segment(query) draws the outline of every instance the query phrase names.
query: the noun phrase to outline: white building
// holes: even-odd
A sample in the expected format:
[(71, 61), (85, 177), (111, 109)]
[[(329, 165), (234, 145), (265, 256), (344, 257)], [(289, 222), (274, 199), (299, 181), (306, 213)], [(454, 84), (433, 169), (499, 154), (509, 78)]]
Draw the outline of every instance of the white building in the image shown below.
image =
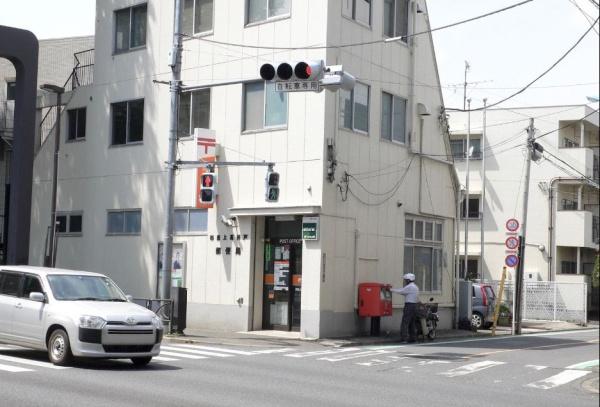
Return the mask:
[[(506, 221), (512, 217), (522, 222), (523, 191), (526, 132), (530, 117), (534, 119), (536, 141), (545, 149), (544, 158), (531, 164), (524, 277), (529, 280), (541, 281), (588, 282), (599, 248), (599, 226), (598, 155), (599, 141), (598, 112), (586, 105), (538, 107), (487, 110), (487, 137), (482, 141), (483, 112), (471, 112), (471, 144), (473, 150), (469, 163), (470, 198), (468, 212), (463, 208), (462, 217), (468, 216), (468, 273), (470, 277), (499, 280), (507, 254), (505, 244), (507, 238)], [(467, 113), (454, 113), (450, 114), (451, 143), (458, 176), (463, 187), (466, 183), (466, 137), (468, 121)], [(460, 237), (461, 272), (464, 276), (465, 220), (462, 220)], [(485, 154), (485, 198), (482, 200), (482, 158)], [(481, 223), (482, 211), (484, 226), (484, 256), (481, 260)], [(597, 304), (597, 289), (592, 291), (588, 283), (590, 304)]]
[[(439, 303), (444, 327), (452, 323), (455, 178), (452, 165), (438, 157), (449, 155), (433, 42), (429, 33), (384, 44), (383, 40), (429, 29), (425, 1), (309, 0), (186, 0), (184, 15), (185, 31), (182, 78), (186, 87), (242, 79), (246, 82), (181, 95), (179, 159), (196, 160), (196, 144), (191, 136), (194, 128), (210, 128), (216, 133), (220, 161), (272, 161), (281, 176), (279, 202), (265, 203), (265, 167), (219, 167), (218, 172), (218, 202), (212, 209), (197, 207), (197, 170), (181, 168), (176, 179), (175, 243), (182, 269), (181, 282), (188, 290), (188, 327), (246, 330), (274, 329), (297, 330), (309, 338), (350, 334), (366, 329), (356, 312), (358, 283), (372, 281), (401, 285), (404, 271), (416, 272), (424, 301), (432, 297)], [(154, 81), (169, 81), (168, 55), (172, 43), (173, 1), (110, 0), (97, 2), (93, 84), (76, 88), (66, 107), (60, 151), (58, 209), (61, 213), (56, 266), (105, 272), (134, 297), (152, 298), (157, 296), (158, 250), (164, 231), (169, 112), (169, 86)], [(276, 93), (273, 85), (257, 80), (260, 66), (266, 62), (320, 58), (328, 64), (340, 64), (359, 80), (352, 92)], [(36, 157), (30, 255), (31, 264), (42, 263), (50, 203), (52, 147), (46, 142)], [(319, 216), (319, 240), (302, 240), (302, 217)], [(382, 320), (383, 329), (398, 329), (403, 299), (394, 297), (395, 317)], [(377, 44), (339, 48), (283, 50), (269, 47), (328, 46), (373, 41)], [(231, 44), (261, 45), (267, 48), (239, 47)], [(432, 158), (420, 157), (419, 151), (428, 152)]]

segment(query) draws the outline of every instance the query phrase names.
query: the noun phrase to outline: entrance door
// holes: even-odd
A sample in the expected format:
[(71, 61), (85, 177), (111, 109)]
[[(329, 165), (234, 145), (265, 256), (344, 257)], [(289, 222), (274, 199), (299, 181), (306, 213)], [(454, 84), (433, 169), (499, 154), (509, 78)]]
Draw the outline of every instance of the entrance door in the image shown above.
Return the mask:
[[(302, 261), (302, 241), (300, 237), (301, 221), (278, 221), (274, 218), (267, 218), (267, 223), (265, 245), (265, 255), (263, 293), (263, 329), (272, 329), (289, 331), (293, 330), (298, 331), (300, 327), (301, 293)], [(294, 237), (281, 237), (281, 235), (286, 235)]]

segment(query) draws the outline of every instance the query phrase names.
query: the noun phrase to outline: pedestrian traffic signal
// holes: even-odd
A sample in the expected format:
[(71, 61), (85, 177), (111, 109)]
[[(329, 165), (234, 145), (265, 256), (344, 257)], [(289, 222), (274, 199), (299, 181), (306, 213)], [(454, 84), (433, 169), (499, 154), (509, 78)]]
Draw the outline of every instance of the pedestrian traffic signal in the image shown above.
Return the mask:
[(215, 188), (216, 184), (216, 174), (212, 172), (206, 172), (201, 175), (201, 180), (200, 197), (199, 199), (201, 203), (206, 204), (212, 204), (215, 202), (216, 194)]
[(323, 60), (313, 60), (315, 61), (286, 62), (282, 62), (276, 66), (268, 63), (262, 65), (260, 69), (260, 74), (261, 78), (267, 81), (277, 81), (300, 80), (314, 81), (319, 80), (322, 78), (325, 66)]
[(266, 194), (265, 198), (267, 202), (277, 202), (279, 197), (279, 173), (272, 171), (270, 168), (267, 173), (266, 180)]

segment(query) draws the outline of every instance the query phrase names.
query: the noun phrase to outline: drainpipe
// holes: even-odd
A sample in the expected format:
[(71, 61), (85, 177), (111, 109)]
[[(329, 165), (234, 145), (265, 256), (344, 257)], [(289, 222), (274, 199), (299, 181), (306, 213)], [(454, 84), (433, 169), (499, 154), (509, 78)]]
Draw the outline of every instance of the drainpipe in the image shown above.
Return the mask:
[(358, 251), (359, 230), (355, 228), (354, 233), (354, 255), (353, 262), (354, 284), (353, 283), (354, 290), (354, 309), (357, 310), (358, 308), (358, 294), (357, 290), (358, 278), (358, 266), (357, 262), (358, 256), (357, 249)]
[[(411, 139), (409, 144), (412, 148), (412, 143), (415, 136), (415, 122), (416, 108), (415, 97), (416, 91), (415, 87), (416, 65), (416, 36), (410, 36), (410, 53), (411, 57), (410, 76), (410, 113), (409, 117), (410, 121), (410, 137)], [(417, 4), (414, 0), (412, 3), (412, 33), (415, 33), (416, 25)]]

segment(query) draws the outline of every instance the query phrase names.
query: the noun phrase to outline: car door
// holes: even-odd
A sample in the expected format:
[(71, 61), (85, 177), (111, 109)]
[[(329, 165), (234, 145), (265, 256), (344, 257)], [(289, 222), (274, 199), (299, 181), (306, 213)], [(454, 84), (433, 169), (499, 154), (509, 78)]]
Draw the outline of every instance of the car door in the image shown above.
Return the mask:
[(15, 307), (18, 301), (18, 295), (23, 275), (19, 273), (2, 270), (0, 272), (0, 338), (7, 340), (12, 340), (16, 337), (14, 335), (13, 322)]
[(29, 343), (29, 344), (42, 347), (44, 343), (44, 331), (45, 311), (46, 303), (29, 300), (29, 294), (32, 292), (44, 292), (42, 284), (38, 276), (31, 274), (25, 274), (15, 307), (13, 318), (13, 331), (18, 340)]

